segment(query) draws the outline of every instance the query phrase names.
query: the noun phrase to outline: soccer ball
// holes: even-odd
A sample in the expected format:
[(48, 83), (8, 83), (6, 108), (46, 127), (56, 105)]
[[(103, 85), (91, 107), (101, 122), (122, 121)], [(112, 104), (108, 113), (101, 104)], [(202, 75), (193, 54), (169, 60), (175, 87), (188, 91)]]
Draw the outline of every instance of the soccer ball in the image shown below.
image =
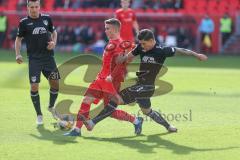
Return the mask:
[(64, 115), (59, 115), (59, 119), (58, 122), (53, 126), (56, 128), (58, 128), (62, 130), (69, 130), (73, 127), (74, 123), (74, 117), (72, 115), (68, 114), (62, 114)]

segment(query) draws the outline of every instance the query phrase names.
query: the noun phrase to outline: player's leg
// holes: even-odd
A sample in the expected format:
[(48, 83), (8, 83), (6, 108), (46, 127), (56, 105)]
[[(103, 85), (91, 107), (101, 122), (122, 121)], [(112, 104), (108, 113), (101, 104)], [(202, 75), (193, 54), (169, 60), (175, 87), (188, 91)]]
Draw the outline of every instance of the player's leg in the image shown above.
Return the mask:
[(112, 118), (122, 121), (127, 121), (133, 124), (134, 126), (134, 131), (136, 135), (137, 135), (141, 134), (142, 128), (143, 118), (141, 117), (137, 117), (132, 115), (127, 112), (122, 110), (116, 109), (111, 115)]
[(69, 132), (64, 134), (66, 136), (80, 136), (81, 134), (81, 129), (83, 125), (84, 122), (82, 121), (84, 120), (86, 121), (89, 117), (89, 113), (91, 104), (93, 103), (96, 98), (99, 99), (101, 99), (102, 95), (101, 91), (101, 87), (99, 86), (98, 81), (95, 81), (91, 83), (86, 92), (82, 102), (79, 110), (78, 113), (75, 127)]
[(92, 130), (93, 128), (96, 124), (112, 114), (114, 112), (118, 105), (124, 104), (128, 104), (134, 102), (135, 102), (135, 94), (133, 93), (132, 92), (130, 88), (132, 87), (128, 87), (120, 92), (120, 93), (113, 96), (112, 97), (110, 101), (98, 115), (91, 120), (90, 120), (86, 122), (86, 127), (87, 125), (88, 130)]
[(43, 120), (42, 115), (40, 103), (39, 89), (40, 78), (41, 70), (41, 64), (38, 63), (38, 61), (30, 59), (29, 60), (29, 78), (31, 89), (31, 99), (37, 115), (37, 119), (36, 121), (37, 125), (41, 125), (43, 124)]
[(93, 103), (95, 99), (92, 95), (89, 94), (84, 97), (79, 110), (78, 113), (77, 118), (76, 125), (75, 127), (79, 129), (81, 129), (83, 125), (83, 123), (80, 117), (81, 116), (83, 116), (87, 118), (88, 120), (89, 116), (89, 113), (91, 104)]
[[(141, 117), (137, 117), (132, 115), (125, 111), (118, 109), (117, 109), (109, 116), (112, 118), (122, 121), (126, 121), (132, 123), (134, 126), (135, 131), (134, 131), (137, 135), (141, 134), (141, 130), (143, 121), (143, 118)], [(109, 102), (109, 100), (108, 99), (104, 99), (104, 106), (106, 106)]]
[(143, 112), (143, 114), (148, 116), (152, 119), (157, 123), (162, 125), (170, 132), (177, 132), (177, 128), (176, 128), (168, 123), (162, 116), (159, 112), (156, 111), (151, 108), (151, 103), (150, 98), (140, 98), (142, 99), (137, 99), (137, 102), (140, 107), (142, 112)]
[(80, 108), (78, 112), (76, 123), (72, 130), (71, 131), (64, 134), (64, 136), (81, 136), (81, 129), (83, 125), (83, 121), (81, 120), (82, 118), (83, 117), (87, 119), (88, 119), (89, 115), (90, 107), (92, 103), (93, 103), (95, 99), (94, 97), (90, 95), (86, 95), (83, 99), (82, 104), (81, 102)]
[(49, 79), (50, 90), (49, 93), (49, 103), (48, 110), (51, 112), (54, 119), (58, 119), (58, 115), (56, 111), (54, 105), (55, 107), (55, 103), (58, 96), (59, 86), (59, 80), (55, 80)]
[(48, 109), (51, 113), (54, 119), (58, 119), (58, 116), (54, 106), (58, 96), (59, 87), (59, 83), (60, 75), (56, 65), (55, 61), (53, 57), (49, 58), (44, 64), (42, 72), (46, 79), (48, 79), (50, 88), (49, 91), (49, 104)]
[[(134, 126), (135, 134), (140, 135), (142, 131), (142, 127), (143, 119), (142, 117), (136, 117), (131, 115), (124, 111), (120, 110), (116, 110), (112, 113), (111, 117), (112, 116), (116, 115), (118, 119), (118, 117), (123, 118), (123, 120), (128, 120), (134, 124)], [(133, 103), (131, 102), (135, 101), (135, 96), (137, 96), (138, 95), (137, 90), (140, 90), (135, 88), (139, 88), (140, 87), (135, 87), (138, 85), (134, 85), (134, 86), (127, 88), (120, 92), (123, 101), (122, 103), (126, 104)]]
[(42, 125), (43, 123), (43, 119), (41, 109), (40, 102), (40, 98), (38, 90), (39, 90), (39, 83), (31, 83), (31, 99), (35, 109), (36, 115), (37, 113), (37, 117), (36, 121), (37, 125)]
[[(133, 124), (138, 122), (138, 119), (134, 116), (122, 110), (117, 109), (109, 116), (111, 117), (118, 120), (123, 121), (127, 121), (133, 123)], [(109, 102), (111, 99), (111, 95), (107, 94), (104, 94), (103, 96), (104, 102), (104, 106), (106, 106)], [(119, 83), (113, 83), (115, 87), (115, 89), (119, 91), (120, 86)]]

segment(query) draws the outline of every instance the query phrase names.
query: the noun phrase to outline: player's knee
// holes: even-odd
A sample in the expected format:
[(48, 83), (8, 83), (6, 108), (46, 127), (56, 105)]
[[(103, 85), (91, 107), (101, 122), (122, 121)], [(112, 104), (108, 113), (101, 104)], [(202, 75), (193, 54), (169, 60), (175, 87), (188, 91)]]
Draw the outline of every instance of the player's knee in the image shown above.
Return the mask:
[(123, 103), (123, 102), (122, 98), (118, 95), (116, 96), (111, 97), (111, 101), (117, 104), (118, 105), (124, 104)]
[(50, 87), (58, 90), (59, 88), (59, 81), (57, 80), (49, 80)]
[(31, 91), (36, 92), (37, 92), (39, 88), (38, 83), (32, 83), (31, 86)]
[(144, 115), (148, 115), (151, 111), (151, 108), (145, 109), (147, 108), (141, 108), (141, 110)]
[(89, 96), (85, 96), (83, 100), (83, 103), (87, 104), (91, 104), (94, 100), (94, 98)]

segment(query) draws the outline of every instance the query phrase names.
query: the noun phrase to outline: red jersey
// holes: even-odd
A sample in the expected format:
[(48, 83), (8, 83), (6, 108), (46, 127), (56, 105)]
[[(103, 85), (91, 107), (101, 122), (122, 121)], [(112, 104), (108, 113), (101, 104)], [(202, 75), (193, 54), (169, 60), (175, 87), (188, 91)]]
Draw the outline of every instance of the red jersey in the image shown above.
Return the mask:
[(116, 12), (116, 17), (121, 23), (121, 28), (120, 33), (121, 37), (123, 40), (127, 40), (133, 42), (134, 42), (133, 24), (134, 21), (136, 21), (136, 16), (135, 12), (131, 9), (130, 8), (126, 10), (120, 9), (119, 8)]
[(110, 40), (105, 48), (103, 55), (102, 67), (100, 72), (98, 73), (97, 78), (105, 79), (107, 76), (111, 75), (113, 79), (118, 79), (122, 81), (123, 81), (126, 73), (126, 66), (125, 64), (117, 65), (116, 66), (115, 59), (119, 54), (123, 54), (124, 53), (124, 49), (120, 46), (123, 41), (121, 40), (123, 39), (116, 39), (114, 40)]

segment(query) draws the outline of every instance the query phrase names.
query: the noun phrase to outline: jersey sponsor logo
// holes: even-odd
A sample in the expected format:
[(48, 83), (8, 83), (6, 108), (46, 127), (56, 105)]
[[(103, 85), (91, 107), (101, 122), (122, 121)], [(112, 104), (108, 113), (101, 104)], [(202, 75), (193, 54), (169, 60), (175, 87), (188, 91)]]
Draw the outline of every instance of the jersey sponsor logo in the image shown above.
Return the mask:
[(48, 21), (47, 20), (43, 20), (43, 23), (47, 26), (48, 25)]
[(33, 23), (29, 23), (26, 25), (33, 25)]
[(144, 56), (142, 59), (143, 62), (150, 63), (156, 63), (155, 59), (153, 58), (155, 57), (152, 57)]
[(47, 33), (47, 30), (43, 27), (38, 27), (34, 28), (34, 29), (32, 33), (34, 35), (43, 34)]

